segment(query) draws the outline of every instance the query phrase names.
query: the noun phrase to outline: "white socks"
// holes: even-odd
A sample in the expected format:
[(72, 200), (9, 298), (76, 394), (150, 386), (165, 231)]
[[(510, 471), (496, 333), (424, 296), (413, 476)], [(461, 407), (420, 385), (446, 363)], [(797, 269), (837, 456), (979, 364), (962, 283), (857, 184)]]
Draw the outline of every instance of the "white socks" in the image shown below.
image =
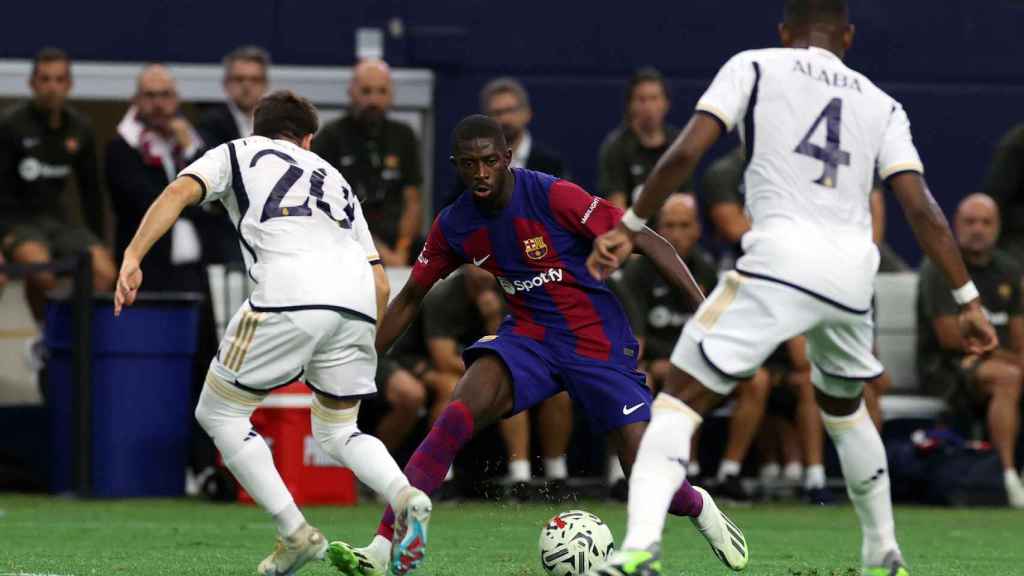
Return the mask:
[(741, 463), (731, 460), (722, 460), (719, 467), (717, 475), (717, 480), (721, 482), (730, 476), (738, 476), (741, 471)]
[(547, 480), (564, 480), (568, 478), (568, 474), (566, 456), (562, 456), (553, 458), (544, 458), (544, 472)]
[(273, 515), (277, 530), (280, 536), (285, 537), (292, 535), (305, 523), (305, 519), (293, 501), (280, 512)]
[(1024, 508), (1024, 484), (1016, 470), (1011, 468), (1004, 471), (1004, 483), (1008, 498), (1009, 505), (1014, 508)]
[(620, 461), (618, 455), (614, 454), (608, 456), (607, 481), (607, 485), (611, 486), (615, 484), (620, 480), (625, 478), (625, 474)]
[(312, 407), (312, 430), (322, 449), (333, 458), (352, 470), (357, 478), (377, 493), (385, 497), (394, 508), (398, 494), (410, 483), (381, 441), (373, 436), (359, 431), (356, 422), (358, 414), (358, 405), (344, 410), (334, 410), (324, 407), (314, 395)]
[(803, 476), (803, 467), (801, 462), (787, 462), (782, 471), (782, 476), (785, 482), (794, 486), (799, 485)]
[(837, 450), (850, 499), (859, 517), (863, 534), (862, 557), (864, 566), (878, 566), (889, 551), (898, 550), (896, 539), (890, 492), (890, 483), (884, 445), (863, 403), (852, 415), (837, 417), (822, 413), (824, 425)]
[(628, 532), (621, 549), (644, 549), (661, 540), (666, 515), (673, 497), (685, 479), (690, 453), (690, 438), (703, 419), (683, 402), (665, 393), (660, 393), (652, 405), (652, 418), (641, 442), (630, 480), (628, 511)]
[(279, 533), (283, 536), (291, 535), (305, 520), (295, 504), (276, 468), (269, 448), (261, 436), (252, 429), (249, 417), (263, 397), (243, 391), (209, 373), (194, 415), (205, 431), (210, 435), (221, 454), (225, 465), (255, 502), (273, 516)]
[(759, 480), (764, 484), (775, 482), (780, 476), (781, 472), (781, 468), (777, 462), (769, 462), (761, 466), (759, 472)]
[(368, 546), (364, 549), (370, 558), (374, 560), (378, 567), (383, 567), (386, 571), (390, 560), (392, 541), (378, 534), (376, 534)]
[(806, 469), (803, 486), (805, 490), (820, 489), (825, 487), (826, 483), (826, 479), (824, 466), (820, 464), (808, 466)]
[(515, 460), (510, 460), (508, 464), (508, 475), (507, 480), (512, 483), (519, 482), (530, 482), (532, 475), (530, 461), (523, 459), (517, 459)]

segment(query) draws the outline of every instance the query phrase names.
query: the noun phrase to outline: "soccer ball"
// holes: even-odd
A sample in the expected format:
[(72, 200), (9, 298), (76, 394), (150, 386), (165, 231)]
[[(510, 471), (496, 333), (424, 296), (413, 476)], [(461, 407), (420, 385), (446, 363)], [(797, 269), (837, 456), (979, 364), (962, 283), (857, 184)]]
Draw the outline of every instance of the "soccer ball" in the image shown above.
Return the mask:
[(558, 514), (549, 520), (541, 531), (539, 545), (541, 563), (545, 571), (552, 576), (581, 576), (593, 568), (603, 563), (614, 548), (613, 536), (609, 528), (598, 516), (585, 511), (573, 510)]

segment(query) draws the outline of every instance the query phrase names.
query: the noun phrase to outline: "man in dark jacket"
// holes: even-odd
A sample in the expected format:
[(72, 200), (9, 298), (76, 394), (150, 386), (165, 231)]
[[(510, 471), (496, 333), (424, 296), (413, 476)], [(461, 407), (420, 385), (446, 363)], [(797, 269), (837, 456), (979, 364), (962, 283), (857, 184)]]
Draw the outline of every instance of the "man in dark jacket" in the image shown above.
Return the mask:
[(568, 178), (569, 174), (559, 154), (534, 138), (527, 127), (532, 119), (532, 111), (528, 94), (523, 86), (518, 80), (508, 77), (501, 77), (492, 80), (485, 85), (480, 94), (480, 106), (483, 113), (492, 117), (501, 125), (507, 142), (513, 153), (511, 166), (539, 171), (563, 178)]
[[(44, 263), (84, 248), (90, 250), (93, 260), (94, 288), (100, 291), (111, 290), (116, 273), (112, 256), (101, 240), (104, 235), (104, 204), (99, 182), (94, 131), (89, 120), (66, 104), (72, 86), (71, 63), (67, 54), (56, 48), (45, 48), (36, 55), (29, 83), (33, 94), (32, 99), (6, 110), (0, 119), (0, 252), (10, 261), (22, 263)], [(56, 277), (50, 273), (37, 273), (27, 277), (26, 294), (36, 320), (41, 320), (45, 307), (46, 293), (56, 285)], [(65, 203), (67, 186), (72, 179), (76, 183), (83, 214), (73, 218)]]
[[(166, 186), (204, 147), (201, 138), (179, 111), (179, 101), (174, 78), (165, 66), (154, 64), (146, 67), (140, 75), (133, 104), (117, 127), (118, 135), (107, 145), (106, 170), (114, 212), (117, 218), (116, 248), (119, 254), (127, 247), (147, 208)], [(161, 291), (191, 290), (202, 291), (205, 287), (200, 230), (216, 217), (194, 207), (187, 209), (170, 233), (157, 243), (143, 268), (148, 290)]]
[[(202, 113), (197, 127), (206, 148), (212, 148), (229, 141), (250, 136), (253, 130), (253, 111), (257, 102), (267, 92), (270, 55), (263, 49), (256, 46), (240, 46), (225, 56), (223, 60), (224, 67), (223, 86), (227, 101), (210, 106)], [(241, 265), (242, 258), (236, 234), (226, 216), (213, 223), (203, 239), (206, 263), (235, 263)]]

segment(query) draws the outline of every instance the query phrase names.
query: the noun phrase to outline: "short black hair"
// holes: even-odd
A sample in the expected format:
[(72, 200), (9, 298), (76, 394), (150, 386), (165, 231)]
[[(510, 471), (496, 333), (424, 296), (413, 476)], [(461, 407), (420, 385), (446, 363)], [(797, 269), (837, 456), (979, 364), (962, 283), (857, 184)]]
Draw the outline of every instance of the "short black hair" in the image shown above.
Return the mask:
[(284, 138), (298, 142), (307, 135), (316, 133), (319, 126), (318, 116), (315, 107), (306, 99), (289, 90), (281, 90), (268, 95), (260, 99), (254, 110), (254, 135), (264, 136), (270, 138)]
[(494, 139), (497, 148), (504, 150), (507, 146), (504, 134), (500, 125), (491, 117), (480, 114), (474, 114), (465, 117), (457, 124), (453, 132), (453, 151), (456, 151), (459, 143), (480, 138)]
[(255, 62), (266, 69), (270, 66), (271, 60), (269, 52), (261, 47), (253, 45), (243, 45), (233, 50), (223, 57), (223, 63), (225, 77), (229, 73), (231, 66), (237, 61)]
[(481, 91), (480, 96), (480, 110), (485, 113), (489, 111), (490, 103), (491, 99), (498, 94), (507, 93), (513, 94), (518, 100), (521, 106), (529, 107), (530, 103), (528, 94), (522, 83), (516, 79), (511, 77), (499, 77), (488, 82)]
[(785, 0), (784, 9), (784, 22), (788, 27), (799, 28), (821, 23), (834, 24), (846, 24), (849, 20), (849, 10), (847, 0)]
[(31, 76), (34, 78), (37, 72), (38, 66), (42, 63), (61, 61), (68, 63), (68, 71), (70, 76), (70, 68), (71, 60), (68, 54), (63, 50), (59, 48), (49, 46), (41, 49), (34, 56), (32, 65)]
[(658, 69), (650, 66), (646, 66), (636, 70), (631, 77), (627, 85), (625, 95), (625, 107), (627, 116), (636, 89), (642, 84), (649, 83), (656, 83), (660, 85), (666, 98), (670, 100), (670, 95), (668, 87), (663, 75)]

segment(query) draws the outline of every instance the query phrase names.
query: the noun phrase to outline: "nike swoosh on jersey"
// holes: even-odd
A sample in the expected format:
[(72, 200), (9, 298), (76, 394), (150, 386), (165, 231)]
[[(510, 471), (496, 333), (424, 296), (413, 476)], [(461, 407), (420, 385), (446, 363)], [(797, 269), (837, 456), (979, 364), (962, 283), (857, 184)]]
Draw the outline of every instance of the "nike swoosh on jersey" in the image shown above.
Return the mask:
[(630, 407), (624, 405), (622, 410), (622, 414), (627, 416), (635, 412), (645, 405), (645, 403), (640, 403)]
[(489, 254), (482, 258), (478, 259), (474, 257), (473, 260), (474, 265), (478, 266), (482, 265), (485, 261), (489, 259), (491, 255)]

